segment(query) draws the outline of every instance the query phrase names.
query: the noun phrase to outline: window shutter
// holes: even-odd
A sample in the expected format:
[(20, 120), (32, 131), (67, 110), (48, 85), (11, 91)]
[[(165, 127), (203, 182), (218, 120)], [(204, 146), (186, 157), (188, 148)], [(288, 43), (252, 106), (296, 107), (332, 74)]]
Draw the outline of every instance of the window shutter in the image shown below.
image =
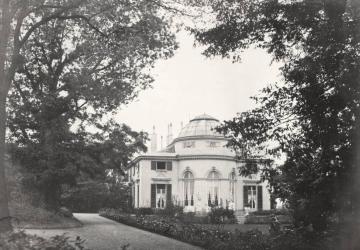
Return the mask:
[(151, 206), (152, 208), (156, 208), (156, 184), (151, 184)]
[(151, 161), (151, 170), (156, 170), (156, 161)]
[(262, 210), (263, 208), (263, 199), (262, 186), (258, 186), (257, 190), (258, 192), (257, 199), (258, 197), (258, 210)]
[(140, 202), (139, 195), (139, 185), (137, 185), (137, 208), (141, 207), (139, 206)]
[(272, 209), (276, 209), (276, 203), (275, 199), (271, 194), (270, 203), (270, 208)]
[(172, 186), (171, 184), (167, 184), (166, 197), (167, 202), (166, 203), (167, 207), (172, 201)]
[(135, 185), (132, 185), (131, 188), (132, 195), (131, 196), (131, 206), (134, 207), (135, 207)]
[(172, 162), (170, 161), (168, 162), (166, 162), (166, 167), (168, 171), (172, 171)]
[(243, 186), (243, 207), (246, 208), (244, 207), (248, 206), (248, 186)]

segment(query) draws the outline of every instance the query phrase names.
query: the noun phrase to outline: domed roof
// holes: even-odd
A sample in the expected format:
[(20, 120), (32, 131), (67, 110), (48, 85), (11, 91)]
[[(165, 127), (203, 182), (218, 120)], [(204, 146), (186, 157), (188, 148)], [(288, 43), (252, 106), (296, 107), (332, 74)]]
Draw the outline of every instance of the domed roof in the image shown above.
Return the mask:
[(179, 138), (184, 137), (203, 136), (220, 137), (224, 137), (220, 134), (218, 133), (213, 129), (216, 127), (220, 124), (218, 119), (217, 119), (206, 114), (205, 114), (194, 117), (195, 118), (191, 119), (190, 122), (184, 127), (183, 127), (178, 137)]

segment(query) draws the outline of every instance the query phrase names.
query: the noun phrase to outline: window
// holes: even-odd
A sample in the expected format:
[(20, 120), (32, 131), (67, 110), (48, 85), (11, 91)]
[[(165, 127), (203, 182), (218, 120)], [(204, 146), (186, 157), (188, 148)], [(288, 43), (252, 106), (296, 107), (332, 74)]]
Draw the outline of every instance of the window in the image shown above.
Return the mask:
[(219, 179), (219, 175), (217, 171), (215, 170), (213, 170), (209, 173), (208, 178), (208, 179), (213, 180)]
[(170, 161), (151, 161), (151, 170), (160, 171), (171, 171), (172, 169), (172, 162)]
[(167, 200), (166, 193), (167, 193), (166, 189), (166, 185), (164, 184), (156, 184), (156, 208), (165, 208), (166, 206), (166, 198)]
[(209, 147), (218, 147), (219, 146), (219, 142), (213, 141), (209, 141), (208, 143)]
[(194, 204), (193, 193), (194, 195), (194, 177), (191, 171), (186, 171), (184, 174), (184, 205), (187, 206), (193, 206)]
[(159, 170), (166, 170), (166, 162), (157, 162), (157, 166), (156, 169)]
[(191, 148), (195, 147), (195, 141), (186, 141), (183, 143), (183, 147), (186, 148)]
[(257, 207), (257, 197), (256, 186), (244, 186), (244, 207), (248, 207), (251, 210), (255, 210)]
[(214, 169), (208, 174), (209, 188), (209, 199), (208, 203), (211, 203), (216, 205), (217, 206), (220, 199), (219, 194), (219, 187), (220, 177), (219, 173), (215, 170)]

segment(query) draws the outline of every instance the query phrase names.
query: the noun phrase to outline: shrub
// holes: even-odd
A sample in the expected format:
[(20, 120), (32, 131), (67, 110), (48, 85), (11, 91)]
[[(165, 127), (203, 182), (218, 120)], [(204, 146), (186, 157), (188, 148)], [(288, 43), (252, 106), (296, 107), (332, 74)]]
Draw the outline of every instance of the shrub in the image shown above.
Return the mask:
[[(100, 211), (100, 215), (128, 225), (133, 226), (170, 237), (209, 249), (218, 249), (225, 250), (229, 249), (244, 250), (289, 250), (316, 250), (335, 249), (337, 248), (331, 247), (315, 235), (308, 235), (290, 228), (283, 230), (273, 231), (273, 234), (264, 234), (258, 230), (253, 230), (246, 232), (241, 232), (237, 230), (233, 233), (225, 230), (213, 229), (197, 224), (187, 223), (183, 223), (173, 218), (167, 217), (163, 217), (156, 215), (139, 215), (135, 216), (113, 209), (104, 209)], [(185, 214), (187, 216), (195, 218), (195, 214)]]
[(250, 215), (256, 215), (265, 216), (269, 216), (274, 214), (275, 215), (290, 215), (291, 211), (287, 209), (272, 209), (270, 210), (259, 210), (251, 212), (250, 211)]
[(234, 219), (235, 219), (234, 212), (233, 210), (225, 209), (221, 207), (212, 207), (210, 212), (209, 214), (210, 222), (213, 223), (218, 224), (228, 222), (234, 222), (233, 218)]
[(174, 205), (171, 201), (166, 207), (165, 209), (156, 209), (155, 212), (157, 214), (170, 217), (180, 217), (183, 213), (183, 207), (178, 205)]
[(61, 199), (62, 204), (70, 209), (74, 212), (98, 212), (100, 208), (106, 207), (111, 208), (121, 208), (126, 209), (129, 203), (129, 191), (127, 186), (121, 183), (102, 183), (91, 181), (92, 182), (81, 183), (74, 187), (65, 187)]
[(80, 250), (84, 249), (83, 242), (80, 238), (75, 238), (77, 239), (72, 241), (65, 235), (60, 235), (54, 236), (49, 239), (45, 239), (34, 235), (29, 235), (22, 231), (17, 232), (13, 232), (4, 234), (0, 234), (0, 249), (13, 250), (21, 250), (25, 249), (38, 250), (50, 249), (63, 250)]
[(189, 213), (184, 213), (178, 217), (179, 220), (184, 223), (200, 224), (204, 224), (209, 223), (209, 217), (207, 216), (199, 216), (192, 212), (187, 212)]
[(133, 209), (134, 213), (138, 215), (149, 215), (154, 214), (154, 210), (152, 208), (148, 208), (142, 207), (144, 208), (139, 208)]
[(267, 224), (271, 223), (273, 217), (276, 216), (277, 219), (280, 223), (285, 224), (290, 224), (292, 221), (291, 213), (289, 210), (283, 209), (279, 210), (273, 209), (275, 210), (270, 210), (256, 211), (252, 212), (246, 217), (245, 224)]

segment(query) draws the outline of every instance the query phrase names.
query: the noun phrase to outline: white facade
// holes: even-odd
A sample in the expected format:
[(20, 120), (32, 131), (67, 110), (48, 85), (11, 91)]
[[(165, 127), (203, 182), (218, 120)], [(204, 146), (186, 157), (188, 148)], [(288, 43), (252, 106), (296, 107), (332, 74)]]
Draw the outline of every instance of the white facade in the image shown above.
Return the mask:
[(242, 159), (229, 149), (225, 147), (227, 139), (213, 130), (220, 122), (216, 119), (207, 115), (200, 115), (191, 120), (181, 131), (178, 137), (173, 140), (163, 151), (146, 154), (137, 157), (128, 171), (132, 187), (133, 207), (138, 208), (142, 207), (165, 208), (170, 199), (175, 204), (184, 206), (186, 211), (207, 212), (210, 204), (238, 210), (253, 210), (270, 209), (270, 196), (265, 183), (261, 182), (259, 176), (255, 175), (246, 178), (239, 175), (239, 167), (245, 164), (256, 164), (260, 167), (267, 161), (260, 159)]

